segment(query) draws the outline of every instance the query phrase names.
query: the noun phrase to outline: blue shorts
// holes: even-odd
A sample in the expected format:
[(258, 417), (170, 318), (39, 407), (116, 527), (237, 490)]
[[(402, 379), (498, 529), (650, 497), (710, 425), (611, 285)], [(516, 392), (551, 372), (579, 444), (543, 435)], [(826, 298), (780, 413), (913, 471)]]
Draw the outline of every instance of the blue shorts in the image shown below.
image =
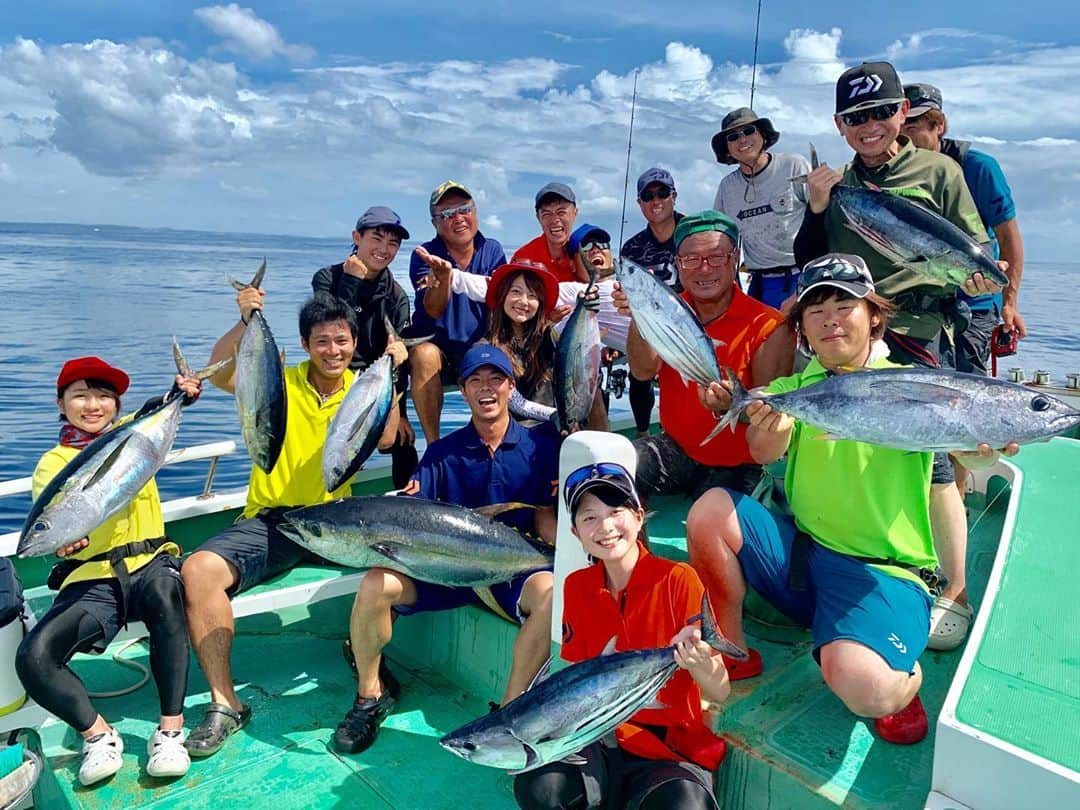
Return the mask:
[(929, 635), (931, 598), (923, 587), (909, 580), (889, 575), (875, 567), (830, 550), (816, 543), (810, 543), (805, 591), (794, 591), (789, 586), (791, 551), (796, 528), (792, 518), (773, 514), (751, 497), (728, 491), (735, 504), (744, 545), (737, 556), (746, 580), (764, 598), (796, 622), (812, 631), (815, 659), (820, 662), (820, 647), (839, 639), (852, 640), (877, 652), (893, 670), (911, 673), (918, 658), (926, 647)]
[(554, 571), (552, 567), (545, 567), (525, 573), (507, 582), (476, 589), (468, 587), (454, 587), (413, 580), (417, 595), (416, 602), (411, 605), (399, 605), (394, 607), (394, 611), (400, 615), (410, 615), (418, 613), (448, 610), (466, 605), (480, 605), (492, 609), (490, 604), (483, 599), (479, 592), (486, 591), (501, 610), (505, 617), (522, 623), (526, 617), (521, 614), (519, 605), (523, 589), (528, 579), (537, 573)]
[(773, 308), (779, 310), (784, 301), (795, 293), (800, 272), (798, 268), (791, 268), (790, 275), (781, 272), (777, 272), (777, 268), (771, 268), (767, 276), (751, 270), (747, 293), (752, 297)]

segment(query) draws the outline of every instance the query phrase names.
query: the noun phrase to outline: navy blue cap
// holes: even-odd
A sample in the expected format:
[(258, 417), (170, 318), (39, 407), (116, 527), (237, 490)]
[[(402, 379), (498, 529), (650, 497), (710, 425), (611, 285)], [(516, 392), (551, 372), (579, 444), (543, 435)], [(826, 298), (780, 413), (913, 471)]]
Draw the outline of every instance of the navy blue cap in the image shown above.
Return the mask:
[(593, 234), (597, 234), (601, 240), (610, 244), (611, 240), (611, 236), (608, 232), (597, 226), (586, 223), (576, 228), (572, 233), (568, 242), (567, 250), (570, 255), (577, 253), (583, 243), (587, 241), (587, 237)]
[(408, 240), (410, 236), (408, 231), (402, 224), (400, 216), (394, 211), (388, 207), (382, 206), (374, 206), (366, 210), (357, 221), (355, 230), (359, 232), (364, 230), (382, 227), (392, 229), (398, 232), (403, 240)]
[(505, 352), (499, 347), (484, 343), (478, 343), (469, 348), (463, 357), (460, 366), (459, 379), (463, 381), (483, 366), (491, 366), (497, 369), (510, 378), (514, 378), (513, 366)]
[(576, 205), (576, 198), (573, 191), (568, 185), (557, 182), (550, 182), (543, 186), (537, 193), (535, 197), (535, 206), (538, 210), (546, 198), (554, 196)]
[(644, 191), (647, 186), (653, 183), (659, 183), (667, 187), (672, 191), (676, 190), (675, 183), (672, 176), (667, 170), (657, 167), (651, 167), (641, 174), (637, 181), (637, 191), (638, 197)]

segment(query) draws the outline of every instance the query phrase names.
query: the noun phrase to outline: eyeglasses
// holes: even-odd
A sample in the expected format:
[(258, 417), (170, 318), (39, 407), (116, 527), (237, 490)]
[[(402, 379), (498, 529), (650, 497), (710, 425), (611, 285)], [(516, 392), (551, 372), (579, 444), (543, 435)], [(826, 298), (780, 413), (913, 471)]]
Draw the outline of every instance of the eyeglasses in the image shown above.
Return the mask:
[(476, 211), (476, 207), (474, 203), (468, 203), (459, 206), (435, 212), (433, 217), (445, 222), (451, 220), (458, 215), (467, 215)]
[(842, 122), (847, 126), (852, 127), (861, 125), (865, 123), (870, 119), (881, 121), (887, 120), (895, 116), (901, 107), (901, 103), (892, 103), (877, 106), (870, 108), (842, 114), (839, 116)]
[(589, 241), (581, 244), (580, 251), (587, 252), (597, 249), (602, 250), (610, 250), (610, 242), (594, 241)]
[(713, 254), (706, 256), (692, 254), (682, 255), (678, 257), (679, 264), (682, 269), (693, 270), (701, 267), (704, 261), (711, 268), (718, 269), (724, 267), (734, 256), (737, 251), (733, 251), (723, 254)]
[(654, 191), (644, 190), (639, 196), (640, 201), (648, 203), (655, 199), (666, 200), (671, 196), (672, 190), (665, 186), (664, 186)]
[(758, 131), (757, 124), (749, 124), (741, 129), (728, 132), (725, 137), (728, 143), (733, 143), (742, 137), (749, 137), (755, 134)]
[(569, 474), (564, 482), (564, 499), (569, 506), (570, 498), (574, 490), (587, 481), (595, 479), (607, 480), (618, 479), (633, 481), (633, 478), (625, 468), (615, 463), (604, 462), (582, 467)]

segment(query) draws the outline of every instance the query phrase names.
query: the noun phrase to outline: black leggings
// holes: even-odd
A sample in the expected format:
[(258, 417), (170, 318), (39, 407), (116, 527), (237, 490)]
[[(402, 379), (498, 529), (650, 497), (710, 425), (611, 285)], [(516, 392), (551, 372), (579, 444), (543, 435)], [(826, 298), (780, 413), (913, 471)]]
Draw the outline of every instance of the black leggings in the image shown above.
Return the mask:
[(652, 379), (646, 380), (640, 380), (629, 374), (629, 399), (635, 422), (636, 428), (639, 433), (645, 433), (649, 430), (652, 412), (655, 404), (655, 393)]
[[(105, 629), (96, 617), (76, 603), (61, 612), (48, 615), (35, 626), (19, 647), (15, 660), (17, 673), (27, 693), (34, 701), (81, 733), (93, 725), (98, 715), (82, 682), (67, 665), (76, 652), (89, 652), (105, 635)], [(162, 716), (182, 715), (188, 677), (189, 646), (183, 603), (182, 586), (179, 577), (158, 576), (147, 579), (132, 600), (132, 617), (139, 616), (147, 627), (150, 639), (150, 666), (158, 691)]]

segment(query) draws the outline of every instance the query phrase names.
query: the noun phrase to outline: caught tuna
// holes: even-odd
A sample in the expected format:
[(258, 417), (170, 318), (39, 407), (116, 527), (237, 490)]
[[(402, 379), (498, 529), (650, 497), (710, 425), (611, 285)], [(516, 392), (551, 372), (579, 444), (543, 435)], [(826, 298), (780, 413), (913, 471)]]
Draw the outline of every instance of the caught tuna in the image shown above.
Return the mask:
[[(614, 637), (601, 656), (571, 665), (540, 682), (497, 711), (473, 721), (441, 738), (439, 743), (450, 752), (473, 763), (520, 773), (576, 755), (581, 749), (603, 737), (649, 704), (677, 669), (672, 647), (612, 653)], [(706, 595), (702, 607), (702, 638), (715, 649), (738, 660), (745, 660), (748, 654), (718, 634)]]
[(981, 442), (1000, 449), (1010, 442), (1026, 443), (1046, 439), (1080, 425), (1080, 412), (1052, 396), (1023, 386), (994, 378), (949, 371), (917, 368), (865, 369), (831, 376), (805, 388), (780, 394), (747, 391), (733, 373), (728, 375), (732, 388), (732, 404), (719, 424), (733, 427), (739, 415), (751, 401), (760, 400), (779, 410), (826, 432), (823, 438), (851, 440), (908, 451), (976, 451)]
[[(165, 461), (174, 441), (181, 419), (183, 395), (176, 391), (95, 439), (64, 466), (34, 501), (23, 525), (17, 549), (20, 558), (46, 555), (83, 538), (127, 505), (152, 478)], [(205, 380), (231, 363), (229, 359), (195, 373), (191, 372), (174, 340), (173, 350), (178, 372)]]
[(719, 343), (708, 336), (694, 312), (671, 288), (644, 268), (622, 257), (616, 267), (616, 276), (621, 288), (628, 298), (638, 332), (668, 366), (674, 369), (686, 380), (691, 380), (705, 386), (721, 378), (715, 350)]
[[(943, 216), (897, 193), (837, 184), (832, 190), (830, 205), (836, 205), (844, 217), (846, 227), (858, 234), (876, 251), (899, 268), (906, 268), (934, 283), (960, 286), (974, 273), (979, 272), (988, 280), (1003, 287), (1008, 285), (1008, 278), (998, 266), (989, 250)], [(811, 144), (812, 166), (818, 166), (816, 151)]]
[(391, 357), (383, 354), (354, 381), (329, 425), (322, 455), (322, 472), (327, 491), (332, 492), (348, 481), (361, 467), (375, 449), (385, 427), (394, 399), (394, 373)]
[(598, 314), (586, 304), (585, 297), (594, 286), (591, 282), (584, 294), (578, 297), (575, 307), (568, 319), (555, 347), (554, 360), (554, 394), (560, 429), (571, 432), (584, 425), (594, 401), (599, 383), (601, 345)]
[(354, 568), (387, 567), (417, 580), (455, 587), (478, 587), (509, 581), (519, 574), (551, 565), (554, 551), (534, 544), (510, 527), (491, 519), (488, 515), (514, 508), (530, 508), (524, 504), (505, 504), (489, 508), (486, 513), (443, 502), (407, 497), (359, 496), (288, 511), (280, 530), (301, 546), (334, 563)]
[[(249, 318), (237, 350), (235, 376), (235, 398), (240, 420), (242, 436), (253, 463), (268, 474), (273, 470), (282, 449), (286, 427), (287, 405), (283, 359), (261, 310), (254, 310)], [(238, 290), (260, 286), (266, 270), (265, 259), (251, 282), (246, 284), (230, 279), (232, 286)]]

